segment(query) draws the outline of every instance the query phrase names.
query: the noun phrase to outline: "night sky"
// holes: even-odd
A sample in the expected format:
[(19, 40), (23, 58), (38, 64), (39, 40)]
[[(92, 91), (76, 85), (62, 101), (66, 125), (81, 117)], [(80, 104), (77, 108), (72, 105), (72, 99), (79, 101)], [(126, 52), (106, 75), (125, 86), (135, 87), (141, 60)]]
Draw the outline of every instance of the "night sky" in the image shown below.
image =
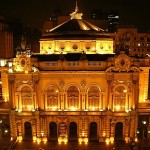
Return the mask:
[[(48, 20), (52, 12), (56, 9), (61, 9), (62, 14), (69, 14), (74, 11), (75, 5), (75, 1), (77, 0), (0, 0), (0, 15), (16, 17), (21, 19), (24, 25), (40, 28), (45, 20)], [(86, 19), (90, 14), (91, 10), (96, 9), (100, 9), (104, 11), (116, 10), (119, 11), (120, 19), (120, 23), (123, 24), (134, 25), (139, 28), (137, 29), (142, 29), (146, 30), (150, 29), (150, 1), (148, 0), (78, 0), (78, 6), (80, 11), (84, 14), (83, 18)]]

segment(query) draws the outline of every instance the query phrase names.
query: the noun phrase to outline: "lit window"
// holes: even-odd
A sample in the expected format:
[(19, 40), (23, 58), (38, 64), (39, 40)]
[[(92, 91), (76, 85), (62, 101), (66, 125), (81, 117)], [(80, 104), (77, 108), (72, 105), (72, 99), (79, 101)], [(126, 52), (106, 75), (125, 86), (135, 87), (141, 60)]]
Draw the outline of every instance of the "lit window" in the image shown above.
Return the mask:
[(91, 89), (88, 90), (88, 109), (90, 110), (94, 110), (99, 109), (99, 105), (100, 91), (98, 87), (97, 86), (93, 86), (89, 88)]
[(127, 90), (122, 86), (120, 86), (116, 88), (114, 96), (114, 110), (117, 111), (125, 111), (125, 102)]
[(67, 95), (68, 107), (69, 109), (74, 111), (75, 110), (79, 109), (79, 91), (77, 87), (75, 86), (70, 86), (67, 91)]
[(54, 111), (58, 109), (58, 95), (59, 91), (56, 86), (49, 86), (46, 92), (47, 92), (47, 109), (50, 110)]
[[(34, 109), (33, 106), (33, 100), (32, 91), (30, 87), (26, 86), (24, 86), (21, 90), (21, 95), (22, 105), (22, 110), (25, 111), (32, 111)], [(19, 106), (20, 107), (21, 109), (21, 106)]]

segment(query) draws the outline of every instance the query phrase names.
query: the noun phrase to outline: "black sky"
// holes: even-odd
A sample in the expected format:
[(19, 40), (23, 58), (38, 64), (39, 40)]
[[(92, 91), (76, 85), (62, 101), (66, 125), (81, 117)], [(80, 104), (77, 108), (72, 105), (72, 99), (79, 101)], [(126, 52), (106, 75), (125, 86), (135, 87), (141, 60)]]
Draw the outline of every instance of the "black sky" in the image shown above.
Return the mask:
[[(0, 0), (0, 15), (9, 16), (20, 18), (25, 25), (33, 27), (38, 27), (39, 29), (42, 25), (44, 21), (49, 19), (50, 15), (55, 9), (60, 8), (62, 12), (62, 14), (69, 14), (74, 11), (75, 3), (76, 0)], [(84, 15), (84, 19), (86, 19), (90, 14), (91, 10), (96, 9), (100, 9), (104, 11), (116, 10), (119, 11), (120, 19), (120, 23), (123, 24), (134, 25), (138, 27), (138, 29), (150, 30), (150, 1), (148, 0), (78, 0), (78, 6), (80, 10)]]

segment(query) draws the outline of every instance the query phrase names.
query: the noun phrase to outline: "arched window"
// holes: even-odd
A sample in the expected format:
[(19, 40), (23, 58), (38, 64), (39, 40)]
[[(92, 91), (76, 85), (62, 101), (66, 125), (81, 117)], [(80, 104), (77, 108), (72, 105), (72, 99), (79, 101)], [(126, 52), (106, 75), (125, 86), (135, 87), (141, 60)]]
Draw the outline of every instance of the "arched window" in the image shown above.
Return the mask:
[(114, 107), (115, 109), (113, 110), (118, 111), (125, 111), (125, 103), (127, 90), (124, 88), (126, 87), (120, 86), (115, 89), (114, 100)]
[[(33, 104), (33, 97), (32, 92), (30, 87), (26, 86), (24, 86), (21, 90), (21, 94), (22, 106), (22, 110), (25, 111), (30, 111), (34, 109)], [(20, 105), (19, 107), (21, 107)]]
[(46, 92), (47, 92), (47, 109), (50, 110), (57, 110), (58, 108), (58, 94), (59, 92), (57, 87), (53, 86), (49, 86)]
[(68, 108), (71, 110), (75, 110), (79, 109), (79, 92), (77, 87), (75, 86), (70, 86), (67, 91), (67, 96), (68, 104)]
[(100, 91), (98, 87), (96, 86), (91, 86), (88, 91), (88, 109), (90, 110), (94, 110), (99, 109), (99, 105), (100, 95)]

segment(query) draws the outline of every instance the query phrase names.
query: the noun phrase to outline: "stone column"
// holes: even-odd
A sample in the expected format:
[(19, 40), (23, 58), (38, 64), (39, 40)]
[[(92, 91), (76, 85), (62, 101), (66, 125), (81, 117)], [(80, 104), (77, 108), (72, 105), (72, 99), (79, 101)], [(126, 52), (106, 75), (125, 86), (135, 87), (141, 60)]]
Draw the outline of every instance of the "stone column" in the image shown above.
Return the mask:
[(14, 86), (15, 76), (16, 75), (13, 74), (9, 75), (9, 79), (8, 77), (9, 83), (9, 99), (11, 106), (9, 107), (14, 108), (15, 108), (16, 104), (15, 106), (15, 87)]
[(68, 103), (67, 92), (65, 92), (64, 97), (64, 109), (67, 110), (68, 110)]
[(60, 100), (61, 102), (61, 110), (64, 110), (65, 108), (64, 95), (65, 97), (64, 92), (63, 93), (62, 91)]
[(86, 105), (85, 100), (85, 92), (82, 92), (82, 108), (80, 109), (85, 110), (85, 103)]
[(37, 109), (34, 113), (36, 120), (37, 134), (36, 132), (37, 138), (37, 142), (40, 143), (41, 141), (41, 131), (40, 120), (39, 116), (40, 118), (40, 113)]
[[(36, 93), (34, 102), (36, 106), (36, 108), (37, 108), (41, 107), (39, 105), (39, 95), (36, 94), (40, 93), (39, 90), (41, 88), (38, 88), (39, 80), (39, 75), (37, 74), (32, 74), (32, 78), (35, 88), (35, 93)], [(43, 99), (42, 101), (44, 101)]]
[(108, 98), (106, 103), (106, 107), (109, 109), (112, 109), (112, 103), (111, 90), (111, 84), (113, 80), (114, 76), (112, 73), (111, 74), (107, 74), (107, 78), (108, 90), (108, 97), (106, 98)]
[(13, 139), (17, 139), (17, 127), (15, 117), (16, 113), (15, 110), (10, 110), (10, 134), (12, 138)]
[(32, 122), (32, 136), (33, 134), (32, 138), (33, 136), (33, 141), (36, 141), (37, 140), (36, 133), (37, 126), (36, 125), (37, 121), (36, 123), (36, 119), (33, 119)]
[(138, 102), (139, 88), (138, 90), (139, 86), (138, 88), (139, 80), (139, 74), (135, 73), (136, 74), (133, 73), (131, 77), (132, 78), (132, 82), (133, 88), (132, 87), (133, 93), (133, 97), (132, 106), (130, 107), (135, 108), (139, 107), (138, 106)]

